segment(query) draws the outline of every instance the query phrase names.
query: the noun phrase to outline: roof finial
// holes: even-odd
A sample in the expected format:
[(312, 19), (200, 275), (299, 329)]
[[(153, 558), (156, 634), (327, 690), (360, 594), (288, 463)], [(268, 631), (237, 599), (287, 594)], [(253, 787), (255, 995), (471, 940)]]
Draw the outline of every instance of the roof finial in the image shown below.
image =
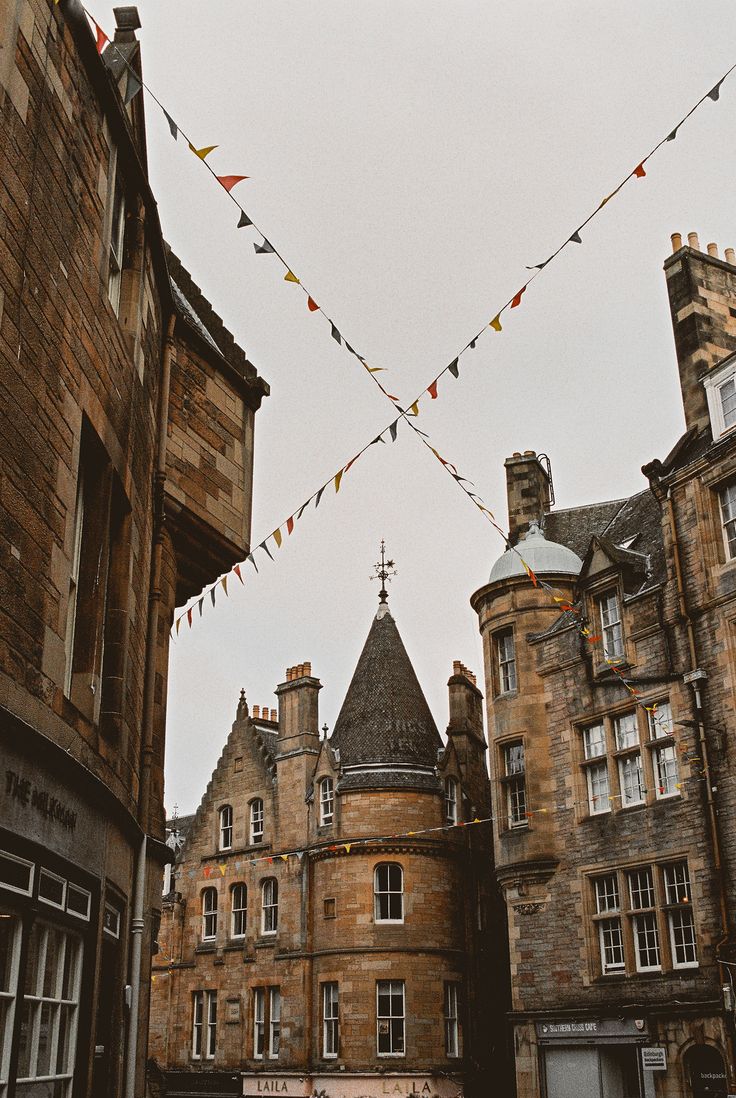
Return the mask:
[(381, 589), (379, 593), (379, 603), (383, 605), (387, 603), (388, 593), (386, 589), (386, 581), (390, 582), (392, 577), (398, 574), (394, 564), (394, 560), (385, 560), (385, 543), (382, 538), (381, 545), (381, 559), (380, 564), (374, 565), (376, 575), (369, 578), (374, 579), (380, 579), (382, 583)]

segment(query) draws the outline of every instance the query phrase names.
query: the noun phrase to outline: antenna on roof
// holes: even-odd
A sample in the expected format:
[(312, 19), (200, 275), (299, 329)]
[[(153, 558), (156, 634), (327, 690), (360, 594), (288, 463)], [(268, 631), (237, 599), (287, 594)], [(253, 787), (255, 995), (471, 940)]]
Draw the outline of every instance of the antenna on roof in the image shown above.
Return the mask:
[(549, 506), (552, 507), (555, 503), (555, 498), (551, 468), (551, 463), (547, 453), (541, 453), (537, 455), (537, 461), (541, 464), (547, 475), (549, 488)]
[(382, 538), (381, 545), (381, 559), (380, 564), (374, 565), (375, 575), (369, 578), (372, 580), (379, 579), (383, 582), (379, 594), (379, 604), (387, 604), (388, 593), (386, 589), (386, 581), (390, 582), (392, 578), (398, 574), (394, 564), (394, 560), (385, 560), (385, 543)]

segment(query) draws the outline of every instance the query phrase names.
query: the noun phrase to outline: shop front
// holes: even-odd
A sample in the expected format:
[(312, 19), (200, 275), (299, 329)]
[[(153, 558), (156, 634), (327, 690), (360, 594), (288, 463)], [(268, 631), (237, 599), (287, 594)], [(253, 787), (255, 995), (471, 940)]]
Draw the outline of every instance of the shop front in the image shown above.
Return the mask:
[(263, 1098), (267, 1095), (281, 1095), (285, 1098), (462, 1098), (463, 1092), (462, 1079), (458, 1076), (381, 1074), (371, 1073), (360, 1074), (336, 1071), (330, 1073), (307, 1075), (285, 1075), (255, 1074), (243, 1075), (242, 1094), (247, 1098)]
[(588, 1020), (551, 1020), (537, 1023), (536, 1028), (545, 1098), (652, 1098), (655, 1092), (653, 1078), (655, 1072), (666, 1068), (665, 1051), (652, 1045), (645, 1020), (621, 1018)]

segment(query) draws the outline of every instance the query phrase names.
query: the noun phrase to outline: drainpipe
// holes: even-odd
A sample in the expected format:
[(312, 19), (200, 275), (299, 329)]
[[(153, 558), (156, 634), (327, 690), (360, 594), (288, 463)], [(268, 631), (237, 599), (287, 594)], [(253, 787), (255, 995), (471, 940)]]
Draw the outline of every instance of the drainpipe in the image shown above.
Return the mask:
[[(715, 947), (715, 955), (719, 968), (719, 981), (722, 986), (725, 981), (724, 965), (719, 956), (720, 949), (729, 939), (728, 901), (722, 862), (717, 810), (714, 795), (705, 730), (701, 684), (707, 680), (706, 674), (699, 666), (695, 636), (692, 620), (687, 609), (681, 563), (681, 556), (671, 487), (666, 494), (667, 514), (672, 542), (679, 614), (686, 627), (689, 652), (690, 671), (683, 675), (683, 681), (692, 687), (698, 735), (698, 742), (706, 791), (706, 802), (714, 865), (718, 881), (721, 928), (721, 937)], [(730, 1090), (734, 1088), (734, 1052), (731, 1028), (728, 1024), (726, 1029), (731, 1046), (728, 1067)]]
[(142, 969), (142, 947), (145, 922), (146, 860), (151, 794), (151, 767), (153, 755), (153, 732), (157, 643), (162, 594), (160, 589), (163, 533), (163, 496), (166, 473), (166, 450), (171, 361), (175, 316), (173, 311), (169, 319), (163, 353), (158, 420), (158, 439), (154, 489), (154, 530), (145, 663), (141, 769), (138, 818), (143, 833), (136, 863), (135, 888), (131, 925), (131, 989), (125, 1069), (124, 1098), (134, 1098), (135, 1090)]

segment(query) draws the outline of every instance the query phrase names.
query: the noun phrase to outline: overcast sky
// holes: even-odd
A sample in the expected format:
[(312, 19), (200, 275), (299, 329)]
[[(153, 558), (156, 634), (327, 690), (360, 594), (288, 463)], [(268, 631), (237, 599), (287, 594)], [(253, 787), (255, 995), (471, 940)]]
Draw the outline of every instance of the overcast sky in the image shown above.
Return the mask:
[[(248, 174), (235, 194), (346, 336), (405, 401), (413, 398), (526, 280), (525, 265), (542, 261), (736, 60), (736, 6), (732, 1), (530, 0), (520, 5), (474, 0), (139, 0), (144, 77), (197, 146), (218, 144), (209, 162), (219, 174)], [(583, 234), (583, 247), (572, 246), (536, 280), (499, 335), (488, 330), (417, 422), (506, 524), (504, 458), (519, 449), (545, 451), (551, 460), (558, 507), (620, 497), (644, 488), (640, 465), (667, 452), (684, 429), (663, 266), (672, 232), (699, 231), (701, 244), (736, 245), (733, 186), (736, 170), (736, 73), (724, 84), (719, 103), (707, 102)], [(482, 673), (482, 649), (469, 597), (486, 579), (504, 544), (404, 425), (394, 446), (373, 447), (314, 511), (308, 509), (281, 551), (255, 574), (172, 644), (166, 782), (166, 810), (194, 811), (229, 731), (242, 685), (251, 704), (277, 706), (273, 691), (289, 665), (308, 660), (323, 683), (320, 720), (332, 728), (376, 608), (378, 584), (368, 582), (382, 537), (398, 566), (389, 602), (441, 732), (447, 727), (447, 681), (454, 658)], [(359, 364), (333, 341), (321, 313), (309, 314), (301, 290), (287, 283), (275, 257), (254, 255), (252, 230), (236, 230), (232, 205), (150, 101), (146, 103), (151, 178), (165, 235), (273, 391), (256, 418), (253, 544), (263, 539), (392, 418), (391, 409)], [(112, 3), (86, 0), (102, 26), (112, 33)]]

